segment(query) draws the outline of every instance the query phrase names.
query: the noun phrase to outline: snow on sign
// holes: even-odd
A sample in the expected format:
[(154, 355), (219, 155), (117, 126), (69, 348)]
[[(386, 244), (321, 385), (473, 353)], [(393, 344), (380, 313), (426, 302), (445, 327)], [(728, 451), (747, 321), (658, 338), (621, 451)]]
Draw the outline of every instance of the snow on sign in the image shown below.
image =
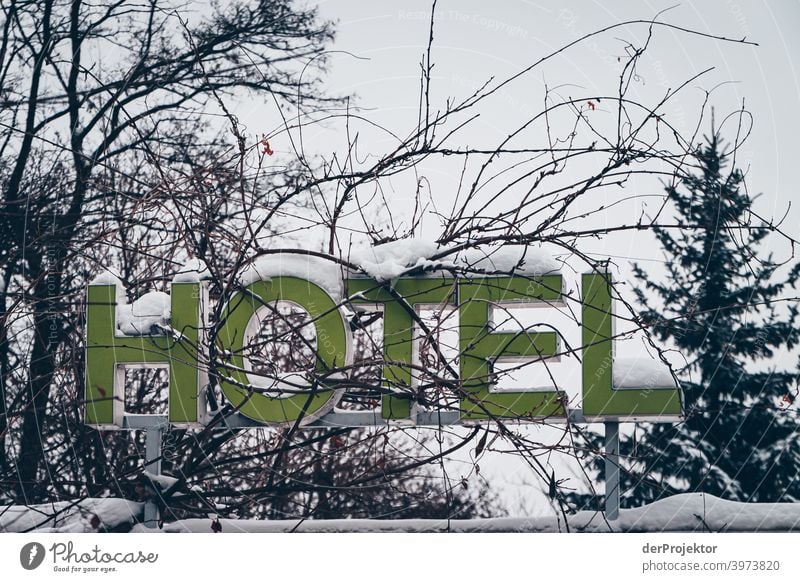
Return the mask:
[[(413, 313), (424, 306), (447, 306), (458, 311), (460, 403), (457, 420), (474, 421), (490, 418), (534, 419), (568, 417), (567, 400), (562, 390), (523, 389), (506, 392), (494, 390), (492, 365), (502, 358), (524, 363), (556, 355), (560, 348), (556, 331), (500, 332), (492, 327), (491, 308), (500, 305), (523, 306), (562, 301), (563, 277), (549, 269), (542, 275), (516, 274), (512, 276), (476, 275), (455, 278), (446, 271), (430, 271), (424, 276), (409, 277), (380, 257), (373, 257), (366, 275), (342, 276), (341, 264), (300, 255), (287, 255), (268, 263), (254, 263), (240, 274), (241, 287), (217, 313), (218, 323), (211, 327), (206, 275), (201, 267), (193, 264), (173, 278), (170, 294), (149, 293), (128, 306), (121, 282), (111, 275), (102, 275), (89, 284), (86, 320), (86, 423), (105, 429), (124, 426), (125, 368), (163, 368), (169, 371), (168, 421), (177, 426), (202, 426), (210, 421), (205, 398), (210, 360), (221, 389), (231, 406), (255, 425), (314, 422), (332, 411), (341, 397), (354, 356), (349, 314), (360, 306), (377, 305), (383, 311), (383, 385), (386, 390), (380, 405), (381, 420), (415, 422), (418, 412), (410, 395), (413, 386), (412, 369), (419, 358)], [(669, 376), (637, 373), (636, 365), (616, 370), (613, 355), (613, 316), (611, 287), (607, 275), (595, 273), (581, 276), (581, 349), (583, 417), (589, 420), (671, 420), (681, 415), (680, 394)], [(263, 309), (279, 302), (292, 304), (309, 314), (317, 339), (314, 372), (302, 378), (275, 378), (270, 386), (260, 385), (251, 372), (246, 349)], [(213, 329), (213, 347), (208, 339), (208, 330)], [(623, 386), (615, 377), (628, 378)]]

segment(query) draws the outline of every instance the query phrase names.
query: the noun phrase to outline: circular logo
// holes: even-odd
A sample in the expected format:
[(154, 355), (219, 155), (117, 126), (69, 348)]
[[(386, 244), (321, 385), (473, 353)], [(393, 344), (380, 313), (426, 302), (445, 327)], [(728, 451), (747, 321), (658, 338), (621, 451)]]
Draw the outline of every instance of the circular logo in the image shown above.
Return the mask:
[(23, 568), (27, 570), (33, 570), (41, 565), (45, 557), (45, 549), (43, 545), (37, 542), (30, 542), (23, 546), (20, 552), (20, 562)]

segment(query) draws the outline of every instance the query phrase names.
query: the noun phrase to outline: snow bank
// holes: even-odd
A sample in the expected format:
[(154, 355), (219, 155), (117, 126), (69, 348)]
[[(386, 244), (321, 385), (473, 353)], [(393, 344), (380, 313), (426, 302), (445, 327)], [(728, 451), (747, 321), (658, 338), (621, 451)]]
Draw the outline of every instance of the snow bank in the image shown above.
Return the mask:
[(800, 531), (800, 504), (786, 503), (752, 503), (734, 502), (703, 493), (687, 493), (666, 498), (643, 507), (620, 511), (619, 531), (731, 531), (744, 532), (767, 531)]
[(434, 256), (442, 253), (448, 249), (439, 246), (435, 241), (419, 239), (402, 239), (372, 247), (357, 249), (351, 254), (350, 261), (358, 266), (368, 275), (379, 281), (391, 281), (414, 269), (423, 267), (433, 271), (440, 270), (451, 270), (495, 274), (513, 273), (531, 276), (537, 276), (560, 271), (560, 265), (550, 254), (540, 247), (532, 246), (508, 245), (490, 247), (486, 246), (470, 248), (444, 256), (439, 260), (430, 260)]
[(412, 269), (426, 265), (428, 259), (440, 251), (438, 244), (434, 241), (409, 238), (394, 241), (371, 247), (356, 249), (351, 253), (350, 261), (357, 265), (368, 275), (381, 282), (395, 279)]
[(613, 363), (613, 388), (624, 389), (673, 388), (677, 384), (668, 367), (660, 360), (654, 359), (648, 356), (643, 356), (634, 358), (614, 358)]
[(34, 530), (38, 532), (58, 532), (87, 533), (107, 530), (142, 519), (144, 504), (117, 498), (89, 498), (77, 501), (65, 501), (29, 506), (0, 506), (0, 532), (24, 532)]
[(328, 292), (336, 301), (340, 301), (344, 296), (342, 267), (334, 261), (304, 254), (288, 253), (278, 253), (261, 257), (245, 267), (239, 275), (239, 281), (242, 285), (247, 286), (259, 280), (269, 280), (273, 277), (293, 276), (305, 279), (319, 286)]
[(489, 273), (513, 273), (531, 276), (539, 276), (560, 271), (560, 265), (549, 253), (540, 247), (532, 246), (506, 245), (499, 247), (479, 247), (471, 248), (459, 253), (457, 259), (457, 264), (468, 270), (474, 270)]
[(154, 291), (145, 294), (129, 305), (118, 301), (117, 308), (117, 327), (124, 335), (147, 335), (152, 331), (157, 334), (163, 333), (159, 330), (152, 330), (153, 326), (168, 325), (171, 313), (171, 303), (170, 296), (166, 293)]
[[(619, 519), (608, 523), (601, 512), (582, 511), (568, 517), (569, 532), (649, 532), (756, 531), (800, 531), (800, 504), (784, 503), (747, 503), (727, 501), (707, 494), (689, 493), (674, 496), (639, 508), (621, 510)], [(343, 520), (282, 520), (276, 521), (219, 519), (223, 532), (255, 532), (276, 533), (293, 531), (326, 533), (345, 532), (564, 532), (568, 529), (562, 516), (526, 518), (498, 518), (463, 520), (414, 519), (410, 520), (371, 520), (365, 519)], [(163, 525), (163, 532), (211, 532), (212, 519), (187, 519)], [(154, 531), (137, 524), (133, 531)]]
[(194, 283), (211, 278), (211, 274), (206, 265), (203, 261), (197, 258), (192, 258), (187, 261), (178, 271), (173, 278), (173, 283)]

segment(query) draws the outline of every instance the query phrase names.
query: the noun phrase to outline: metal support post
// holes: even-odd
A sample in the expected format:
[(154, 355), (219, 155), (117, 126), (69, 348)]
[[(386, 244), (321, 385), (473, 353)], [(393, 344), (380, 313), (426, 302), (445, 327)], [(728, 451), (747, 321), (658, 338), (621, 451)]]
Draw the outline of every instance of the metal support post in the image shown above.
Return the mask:
[[(144, 469), (149, 473), (155, 475), (161, 475), (161, 460), (162, 426), (150, 426), (145, 429), (145, 462)], [(157, 492), (151, 490), (151, 497), (146, 501), (144, 511), (144, 521), (145, 527), (152, 528), (157, 527), (159, 519), (158, 505), (152, 495)]]
[(606, 518), (610, 521), (616, 520), (619, 516), (620, 499), (619, 482), (619, 422), (605, 422), (605, 455), (604, 459), (605, 471), (605, 508)]

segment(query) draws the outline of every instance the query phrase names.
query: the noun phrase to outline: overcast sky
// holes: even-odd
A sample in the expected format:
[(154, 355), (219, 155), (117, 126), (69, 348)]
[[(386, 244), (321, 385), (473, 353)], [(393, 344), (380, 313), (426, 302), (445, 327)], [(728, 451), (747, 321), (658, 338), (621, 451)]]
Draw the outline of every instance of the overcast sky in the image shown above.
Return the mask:
[[(761, 207), (782, 215), (787, 203), (796, 196), (796, 161), (800, 152), (797, 138), (800, 128), (800, 81), (794, 58), (800, 54), (800, 1), (735, 1), (673, 2), (590, 2), (586, 1), (532, 2), (517, 0), (498, 2), (442, 0), (438, 3), (434, 59), (436, 63), (434, 87), (440, 97), (463, 95), (493, 75), (500, 78), (517, 72), (541, 56), (593, 30), (628, 20), (653, 18), (659, 11), (675, 6), (660, 18), (670, 23), (708, 33), (758, 42), (757, 47), (714, 41), (667, 29), (657, 29), (650, 52), (640, 64), (641, 84), (633, 89), (642, 97), (674, 87), (709, 66), (716, 69), (693, 84), (708, 90), (725, 81), (731, 84), (717, 88), (711, 97), (718, 113), (728, 113), (744, 103), (754, 116), (754, 130), (740, 157), (742, 167), (748, 168), (750, 192), (764, 192)], [(370, 60), (358, 60), (344, 55), (333, 58), (329, 77), (331, 89), (358, 95), (361, 106), (375, 108), (375, 115), (400, 131), (416, 118), (419, 61), (427, 39), (430, 2), (413, 0), (400, 3), (384, 1), (332, 1), (319, 3), (322, 15), (338, 21), (335, 48)], [(540, 108), (543, 84), (572, 83), (583, 87), (586, 93), (603, 93), (614, 86), (618, 55), (624, 55), (621, 39), (643, 41), (647, 29), (640, 25), (618, 30), (570, 50), (530, 79), (535, 83), (516, 85), (483, 125), (489, 141), (503, 125)], [(689, 90), (667, 110), (675, 125), (693, 122), (700, 90)], [(797, 225), (800, 211), (793, 213)]]

